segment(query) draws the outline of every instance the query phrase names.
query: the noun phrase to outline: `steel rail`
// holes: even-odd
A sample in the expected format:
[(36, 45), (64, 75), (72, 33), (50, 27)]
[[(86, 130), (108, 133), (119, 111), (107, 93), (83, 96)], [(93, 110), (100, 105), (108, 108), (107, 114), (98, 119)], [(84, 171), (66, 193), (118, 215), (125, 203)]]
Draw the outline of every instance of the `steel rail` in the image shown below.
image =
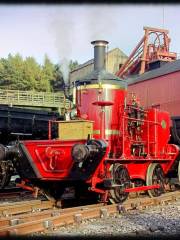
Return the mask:
[(2, 190), (1, 188), (0, 195), (0, 199), (1, 201), (5, 199), (12, 200), (10, 199), (14, 200), (15, 197), (19, 197), (32, 195), (32, 192), (26, 190), (22, 190), (22, 188), (20, 189), (15, 189), (11, 188), (13, 189), (5, 189), (5, 191), (3, 191), (4, 189)]
[(53, 207), (54, 206), (54, 202), (48, 201), (35, 200), (32, 200), (28, 201), (19, 202), (4, 204), (0, 205), (0, 216), (9, 216), (21, 213), (25, 213), (33, 211), (39, 211), (45, 209), (49, 209)]
[[(97, 207), (97, 205), (98, 204), (94, 204), (90, 205), (80, 206), (76, 207), (68, 208), (61, 209), (57, 208), (45, 210), (41, 212), (33, 212), (26, 214), (19, 214), (16, 216), (5, 217), (0, 219), (0, 229), (4, 227), (6, 227), (29, 221), (33, 221), (34, 219), (38, 220), (44, 218), (55, 216), (58, 216), (62, 214), (73, 213), (91, 208)], [(105, 204), (101, 203), (99, 204), (98, 205), (98, 206), (102, 206)]]
[(0, 228), (0, 236), (11, 235), (25, 235), (40, 232), (57, 230), (58, 227), (66, 225), (76, 223), (74, 222), (81, 223), (85, 219), (95, 218), (102, 217), (106, 217), (110, 215), (115, 213), (119, 213), (130, 210), (134, 209), (138, 209), (140, 210), (147, 207), (155, 205), (163, 204), (180, 199), (180, 192), (173, 192), (167, 193), (159, 197), (153, 198), (146, 197), (144, 198), (128, 199), (125, 203), (121, 204), (103, 205), (105, 206), (99, 205), (92, 205), (92, 207), (83, 207), (77, 208), (73, 211), (72, 209), (68, 210), (68, 209), (63, 212), (59, 212), (56, 216), (56, 212), (51, 211), (51, 216), (46, 214), (43, 216), (35, 219), (29, 218), (29, 222), (24, 223), (20, 221), (16, 221), (14, 217), (14, 226), (7, 226)]

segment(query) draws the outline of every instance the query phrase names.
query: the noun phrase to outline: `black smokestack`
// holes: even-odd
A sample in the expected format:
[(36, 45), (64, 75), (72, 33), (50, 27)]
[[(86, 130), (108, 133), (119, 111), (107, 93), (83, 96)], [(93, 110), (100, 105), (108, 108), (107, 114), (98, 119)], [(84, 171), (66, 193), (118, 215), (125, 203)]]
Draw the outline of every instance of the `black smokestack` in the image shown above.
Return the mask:
[(108, 43), (108, 41), (102, 40), (95, 40), (97, 41), (92, 41), (91, 44), (94, 45), (94, 70), (100, 71), (104, 69), (105, 69), (105, 55), (106, 51), (105, 50), (106, 46)]

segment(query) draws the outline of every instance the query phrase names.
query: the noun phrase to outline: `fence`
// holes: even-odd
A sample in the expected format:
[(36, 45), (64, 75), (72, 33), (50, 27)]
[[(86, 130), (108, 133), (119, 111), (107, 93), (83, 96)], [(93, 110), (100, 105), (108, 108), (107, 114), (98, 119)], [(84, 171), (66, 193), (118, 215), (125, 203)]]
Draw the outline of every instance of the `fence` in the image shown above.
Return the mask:
[(64, 93), (62, 91), (57, 93), (43, 92), (26, 91), (12, 90), (4, 90), (0, 89), (0, 104), (5, 104), (12, 106), (14, 105), (19, 106), (28, 106), (39, 107), (54, 108), (58, 108), (59, 110), (66, 107), (69, 107), (69, 101), (65, 99)]

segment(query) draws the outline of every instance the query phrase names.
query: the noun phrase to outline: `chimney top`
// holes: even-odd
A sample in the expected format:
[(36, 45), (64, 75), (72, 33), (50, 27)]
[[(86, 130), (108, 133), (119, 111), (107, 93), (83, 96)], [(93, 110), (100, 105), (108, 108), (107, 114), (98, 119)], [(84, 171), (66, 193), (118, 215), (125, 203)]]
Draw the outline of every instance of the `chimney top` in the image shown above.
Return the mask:
[(91, 44), (95, 46), (105, 46), (110, 42), (103, 40), (94, 40), (96, 41), (92, 41)]

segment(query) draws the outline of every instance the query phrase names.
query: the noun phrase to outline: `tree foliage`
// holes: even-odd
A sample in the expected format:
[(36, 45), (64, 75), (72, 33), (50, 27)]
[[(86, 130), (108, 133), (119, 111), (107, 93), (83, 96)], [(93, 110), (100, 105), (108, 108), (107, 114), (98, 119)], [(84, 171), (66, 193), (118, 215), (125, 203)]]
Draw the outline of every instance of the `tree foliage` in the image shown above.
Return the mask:
[[(20, 90), (24, 90), (45, 91), (43, 92), (52, 91), (58, 91), (62, 89), (64, 85), (64, 81), (63, 76), (60, 65), (52, 63), (48, 56), (46, 54), (42, 65), (38, 64), (34, 57), (28, 57), (24, 60), (20, 54), (13, 55), (9, 54), (7, 58), (0, 58), (0, 88), (7, 89)], [(78, 62), (70, 60), (69, 65), (69, 70), (72, 71), (78, 64)]]
[(72, 70), (77, 69), (75, 68), (79, 65), (77, 61), (76, 60), (74, 61), (70, 60), (69, 65), (69, 67), (70, 71), (74, 71)]

